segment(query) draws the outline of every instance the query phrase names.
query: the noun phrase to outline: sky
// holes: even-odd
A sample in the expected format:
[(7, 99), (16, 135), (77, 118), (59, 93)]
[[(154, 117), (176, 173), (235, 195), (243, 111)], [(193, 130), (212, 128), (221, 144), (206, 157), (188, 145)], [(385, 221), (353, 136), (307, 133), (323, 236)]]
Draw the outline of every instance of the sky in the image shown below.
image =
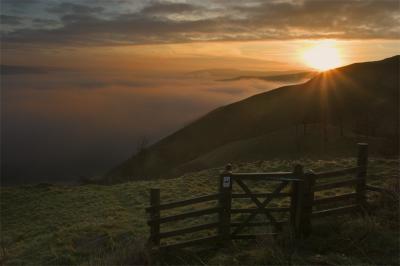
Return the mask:
[(304, 52), (329, 39), (338, 53), (339, 66), (357, 62), (378, 60), (400, 54), (400, 1), (374, 0), (292, 0), (250, 1), (226, 0), (179, 1), (125, 0), (1, 0), (1, 88), (2, 176), (7, 182), (68, 181), (81, 176), (100, 175), (134, 154), (138, 144), (144, 138), (152, 143), (191, 122), (217, 107), (294, 82), (293, 80), (269, 81), (254, 79), (231, 81), (222, 80), (244, 75), (262, 76), (304, 71), (315, 71), (310, 63), (304, 60)]

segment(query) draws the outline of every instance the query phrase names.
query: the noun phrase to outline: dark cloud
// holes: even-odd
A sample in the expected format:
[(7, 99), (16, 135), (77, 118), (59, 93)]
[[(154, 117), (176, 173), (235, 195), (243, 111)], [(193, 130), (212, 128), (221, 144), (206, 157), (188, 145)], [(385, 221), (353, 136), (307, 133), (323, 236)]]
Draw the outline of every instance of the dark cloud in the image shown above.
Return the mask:
[(51, 13), (60, 14), (89, 14), (102, 12), (105, 8), (98, 6), (90, 6), (79, 4), (64, 2), (60, 4), (49, 8), (46, 10)]
[(1, 15), (0, 17), (0, 21), (2, 25), (9, 25), (14, 26), (23, 24), (22, 23), (22, 18), (18, 16), (6, 15)]
[(165, 14), (178, 13), (195, 12), (205, 9), (201, 7), (185, 3), (153, 3), (155, 4), (146, 7), (141, 10), (141, 14), (156, 15)]
[[(84, 4), (62, 3), (47, 10), (59, 16), (62, 26), (50, 29), (17, 29), (3, 34), (3, 41), (6, 48), (15, 47), (19, 45), (36, 45), (41, 47), (51, 45), (73, 46), (90, 45), (170, 43), (201, 41), (236, 40), (259, 40), (282, 39), (319, 38), (368, 39), (374, 38), (389, 39), (400, 39), (400, 16), (398, 16), (399, 4), (398, 0), (365, 0), (333, 1), (306, 0), (302, 1), (251, 1), (247, 2), (235, 1), (216, 1), (202, 2), (202, 4), (155, 2), (139, 10), (131, 11), (122, 11), (110, 14), (106, 12), (106, 6), (91, 5), (83, 0)], [(109, 15), (102, 15), (103, 11)]]
[(20, 7), (32, 5), (41, 2), (41, 0), (2, 0), (1, 3), (1, 4), (5, 6)]
[(32, 22), (35, 27), (39, 27), (54, 26), (59, 25), (59, 22), (55, 20), (51, 19), (35, 18), (32, 21)]

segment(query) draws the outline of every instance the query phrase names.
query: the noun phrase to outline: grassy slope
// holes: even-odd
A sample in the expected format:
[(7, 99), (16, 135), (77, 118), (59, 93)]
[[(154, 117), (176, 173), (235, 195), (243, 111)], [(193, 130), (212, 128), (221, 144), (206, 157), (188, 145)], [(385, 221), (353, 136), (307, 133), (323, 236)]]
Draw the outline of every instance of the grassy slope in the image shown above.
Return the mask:
[[(156, 177), (164, 175), (180, 173), (177, 169), (188, 163), (231, 143), (255, 138), (275, 132), (289, 130), (296, 125), (301, 125), (303, 121), (310, 123), (320, 123), (325, 116), (328, 124), (338, 125), (342, 119), (343, 127), (352, 132), (356, 129), (365, 133), (365, 126), (367, 122), (377, 137), (392, 137), (398, 134), (398, 119), (399, 55), (382, 61), (354, 64), (319, 74), (308, 82), (302, 84), (282, 87), (268, 92), (259, 94), (229, 105), (221, 107), (211, 112), (200, 119), (149, 147), (146, 152), (131, 158), (111, 171), (108, 177), (111, 182), (124, 181), (130, 178), (137, 179), (146, 176)], [(293, 136), (288, 135), (285, 142), (293, 142)], [(269, 156), (277, 156), (273, 149), (267, 152)]]
[(321, 133), (321, 126), (316, 124), (307, 126), (307, 131), (305, 136), (301, 126), (298, 127), (296, 137), (296, 128), (292, 127), (288, 129), (280, 130), (267, 134), (253, 138), (235, 141), (221, 146), (216, 149), (204, 154), (193, 160), (184, 164), (177, 168), (177, 172), (181, 173), (210, 168), (225, 164), (228, 162), (236, 162), (244, 160), (248, 162), (265, 159), (290, 159), (294, 160), (305, 157), (312, 158), (325, 158), (323, 159), (352, 156), (354, 152), (354, 143), (365, 142), (369, 142), (369, 149), (375, 151), (379, 149), (384, 141), (379, 138), (373, 138), (371, 137), (367, 140), (365, 136), (359, 136), (347, 131), (344, 132), (344, 136), (340, 136), (340, 128), (328, 127), (328, 141), (324, 144), (323, 136)]
[[(111, 186), (90, 185), (73, 187), (65, 186), (50, 186), (42, 185), (1, 189), (2, 259), (8, 264), (76, 264), (87, 263), (95, 265), (100, 264), (133, 263), (129, 258), (143, 243), (148, 233), (144, 208), (147, 204), (149, 188), (160, 187), (162, 201), (176, 200), (216, 192), (216, 180), (219, 168), (184, 175), (178, 178), (155, 181), (139, 181)], [(347, 243), (345, 238), (350, 237), (352, 242), (354, 237), (368, 229), (362, 219), (349, 219), (347, 222), (354, 231), (337, 234), (331, 227), (336, 226), (331, 222), (323, 223), (306, 246), (305, 251), (311, 259), (317, 254), (324, 254), (324, 256), (345, 256), (340, 264), (348, 264), (350, 260), (373, 264), (384, 258), (386, 262), (396, 261), (396, 256), (392, 251), (397, 243), (397, 229), (384, 228), (373, 221), (373, 230), (383, 230), (378, 244), (358, 247), (362, 250), (353, 252), (344, 250), (342, 255), (335, 254), (341, 250), (339, 242)], [(208, 256), (209, 263), (228, 265), (232, 264), (255, 263), (264, 264), (270, 260), (275, 262), (286, 259), (270, 248), (272, 246), (254, 248), (254, 246), (241, 245), (233, 257), (222, 252)], [(387, 185), (398, 177), (398, 160), (372, 159), (369, 171), (369, 182), (380, 185)], [(257, 161), (253, 163), (239, 163), (234, 165), (234, 170), (249, 171), (261, 170), (268, 171), (291, 170), (294, 161), (271, 160), (271, 161)], [(305, 160), (301, 161), (308, 169), (321, 170), (354, 165), (354, 159), (339, 159), (337, 160)], [(193, 219), (184, 225), (204, 222), (199, 219)], [(375, 253), (366, 255), (361, 252)], [(342, 218), (340, 225), (344, 223)]]

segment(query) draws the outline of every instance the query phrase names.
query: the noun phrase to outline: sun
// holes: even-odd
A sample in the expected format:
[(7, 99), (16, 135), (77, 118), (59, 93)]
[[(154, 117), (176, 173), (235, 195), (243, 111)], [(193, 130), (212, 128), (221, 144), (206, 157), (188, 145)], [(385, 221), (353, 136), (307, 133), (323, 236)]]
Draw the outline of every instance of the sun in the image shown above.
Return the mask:
[(336, 41), (332, 40), (325, 40), (323, 41), (319, 41), (314, 45), (310, 48), (304, 51), (302, 55), (302, 58), (305, 64), (317, 70), (321, 71), (325, 71), (330, 69), (335, 68), (341, 65), (341, 59), (339, 50), (336, 45)]

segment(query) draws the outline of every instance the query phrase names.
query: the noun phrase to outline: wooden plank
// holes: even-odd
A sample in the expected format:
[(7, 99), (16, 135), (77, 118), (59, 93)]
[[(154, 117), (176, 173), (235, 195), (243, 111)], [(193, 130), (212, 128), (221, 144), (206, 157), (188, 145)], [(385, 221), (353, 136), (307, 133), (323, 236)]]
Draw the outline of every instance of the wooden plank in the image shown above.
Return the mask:
[(266, 237), (275, 237), (279, 234), (275, 233), (272, 233), (268, 234), (246, 234), (236, 235), (232, 236), (232, 239), (237, 240), (252, 240), (261, 238)]
[(336, 182), (323, 184), (315, 185), (313, 189), (314, 192), (319, 191), (335, 188), (344, 186), (348, 186), (352, 185), (357, 184), (358, 180), (357, 178), (355, 178), (351, 179), (342, 181), (338, 181)]
[(349, 193), (345, 194), (334, 196), (317, 199), (314, 199), (314, 201), (313, 205), (317, 205), (334, 202), (342, 200), (353, 199), (354, 199), (357, 197), (357, 193)]
[[(248, 194), (240, 193), (234, 193), (236, 194), (232, 194), (232, 198), (251, 198)], [(268, 196), (272, 195), (272, 192), (268, 192), (270, 193), (251, 193), (256, 197), (264, 197), (264, 198)], [(279, 193), (274, 196), (276, 197), (287, 197), (291, 195), (291, 193)]]
[(317, 179), (323, 178), (327, 178), (340, 176), (350, 174), (355, 174), (358, 172), (359, 168), (358, 166), (356, 167), (354, 167), (343, 169), (338, 170), (330, 171), (315, 173)]
[(215, 223), (201, 224), (203, 225), (194, 226), (186, 228), (175, 230), (173, 231), (163, 232), (159, 234), (159, 238), (166, 238), (184, 234), (191, 233), (203, 230), (214, 228), (215, 228), (220, 224), (217, 222), (213, 222)]
[(385, 189), (378, 187), (370, 185), (366, 185), (366, 189), (372, 191), (376, 192), (385, 193), (387, 192)]
[(269, 173), (233, 173), (232, 176), (234, 178), (239, 178), (243, 180), (260, 180), (281, 181), (294, 181), (298, 180), (293, 174), (292, 172), (273, 172)]
[(395, 192), (387, 189), (385, 188), (375, 186), (371, 185), (366, 185), (366, 189), (371, 191), (378, 192), (382, 193), (395, 194)]
[[(284, 181), (276, 187), (272, 194), (268, 197), (262, 202), (262, 208), (265, 208), (270, 201), (274, 198), (274, 195), (280, 193), (282, 189), (286, 187), (288, 183), (289, 182)], [(261, 210), (257, 210), (257, 212), (255, 212), (249, 215), (246, 219), (242, 225), (235, 229), (235, 230), (232, 234), (232, 236), (237, 234), (246, 227), (246, 224), (250, 222), (258, 213), (258, 212), (262, 210), (261, 208)]]
[(172, 202), (154, 206), (150, 206), (146, 208), (146, 212), (150, 212), (154, 209), (157, 208), (160, 210), (164, 210), (173, 208), (180, 207), (192, 204), (204, 202), (213, 200), (217, 200), (219, 196), (219, 193), (215, 193), (217, 194), (214, 194), (198, 197), (180, 201)]
[[(235, 209), (231, 209), (231, 213), (233, 214), (244, 213), (252, 213), (260, 209), (258, 208), (237, 208)], [(269, 212), (285, 212), (290, 210), (290, 208), (288, 207), (271, 207), (269, 208), (264, 208), (261, 210), (265, 210)], [(259, 214), (262, 214), (260, 210)]]
[(269, 177), (294, 177), (293, 172), (258, 172), (254, 172), (250, 173), (233, 173), (232, 175), (236, 177), (236, 176), (241, 177), (248, 176), (252, 176)]
[(188, 247), (193, 245), (209, 243), (213, 244), (217, 244), (219, 239), (219, 236), (210, 236), (212, 237), (207, 237), (193, 240), (182, 242), (174, 244), (166, 245), (160, 247), (160, 249), (176, 249)]
[[(268, 222), (251, 222), (253, 223), (249, 223), (245, 226), (250, 227), (259, 227), (272, 225), (272, 223)], [(232, 222), (231, 225), (231, 227), (238, 227), (242, 225), (244, 223), (242, 222)], [(290, 221), (284, 220), (280, 221), (277, 221), (277, 223), (283, 225), (289, 222)]]
[(351, 205), (335, 208), (325, 210), (317, 211), (312, 213), (312, 217), (323, 217), (327, 215), (332, 215), (332, 214), (336, 215), (338, 214), (342, 214), (354, 211), (359, 209), (359, 205), (355, 204)]
[[(250, 196), (252, 200), (257, 206), (260, 211), (260, 212), (264, 213), (269, 220), (276, 225), (276, 220), (269, 212), (263, 205), (258, 199), (258, 198), (253, 195), (249, 188), (245, 185), (241, 179), (236, 179), (236, 181), (239, 185), (245, 192), (246, 194)], [(257, 214), (257, 209), (256, 209), (252, 212)]]
[(221, 208), (219, 207), (214, 207), (212, 208), (205, 209), (189, 212), (185, 213), (171, 216), (169, 216), (157, 219), (152, 219), (147, 222), (150, 225), (154, 223), (164, 223), (168, 222), (175, 221), (188, 218), (201, 216), (204, 215), (211, 214), (219, 212)]

